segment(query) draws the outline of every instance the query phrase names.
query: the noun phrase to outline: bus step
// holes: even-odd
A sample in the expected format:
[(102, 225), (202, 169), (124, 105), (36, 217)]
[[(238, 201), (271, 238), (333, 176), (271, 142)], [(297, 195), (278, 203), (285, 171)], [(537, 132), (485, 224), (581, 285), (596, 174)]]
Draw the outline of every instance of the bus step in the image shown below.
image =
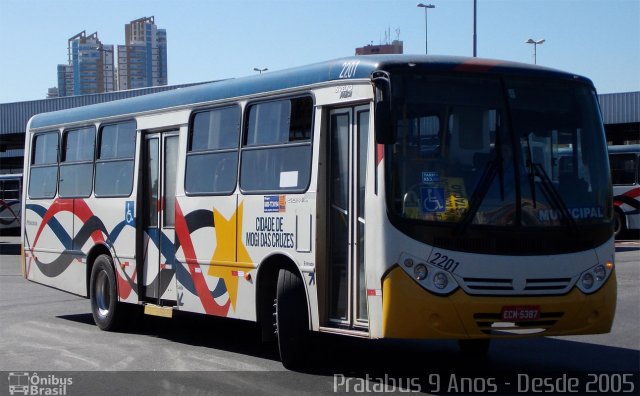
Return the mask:
[(144, 314), (149, 315), (163, 317), (168, 318), (172, 318), (173, 311), (172, 307), (163, 307), (155, 305), (150, 304), (146, 304), (144, 307)]

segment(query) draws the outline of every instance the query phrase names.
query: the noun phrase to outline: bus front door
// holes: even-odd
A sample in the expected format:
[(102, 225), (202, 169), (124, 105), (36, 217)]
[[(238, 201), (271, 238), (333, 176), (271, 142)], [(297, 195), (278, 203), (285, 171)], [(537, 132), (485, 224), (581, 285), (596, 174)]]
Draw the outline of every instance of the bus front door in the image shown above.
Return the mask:
[(143, 267), (140, 275), (142, 289), (141, 296), (143, 300), (162, 305), (173, 305), (177, 299), (176, 291), (174, 239), (176, 180), (178, 157), (178, 131), (145, 134), (143, 163), (141, 165), (143, 177), (142, 192), (139, 196), (139, 205), (142, 209), (143, 230), (141, 238), (141, 252), (143, 256)]
[(328, 189), (329, 213), (328, 226), (329, 236), (328, 257), (328, 302), (329, 326), (341, 328), (366, 330), (368, 326), (367, 296), (365, 280), (365, 197), (367, 154), (369, 134), (369, 105), (331, 110), (330, 116), (329, 150)]

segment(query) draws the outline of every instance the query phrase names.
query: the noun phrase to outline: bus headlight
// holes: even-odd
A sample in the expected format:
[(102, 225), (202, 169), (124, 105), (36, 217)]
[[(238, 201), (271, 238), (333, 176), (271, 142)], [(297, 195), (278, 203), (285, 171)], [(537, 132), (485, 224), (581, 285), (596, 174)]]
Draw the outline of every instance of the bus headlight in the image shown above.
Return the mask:
[(582, 287), (588, 290), (592, 287), (594, 283), (594, 279), (593, 275), (589, 272), (583, 274), (581, 280)]
[(603, 265), (599, 265), (595, 267), (594, 271), (595, 279), (598, 281), (603, 281), (606, 276), (606, 271), (604, 266)]
[(448, 279), (446, 275), (442, 272), (438, 272), (434, 275), (433, 280), (433, 285), (439, 289), (444, 289), (447, 287), (448, 283)]
[(454, 275), (444, 269), (425, 261), (425, 258), (420, 258), (405, 253), (402, 254), (397, 262), (399, 267), (403, 269), (407, 275), (413, 278), (419, 285), (433, 294), (442, 295), (447, 295), (456, 290), (459, 286)]
[(601, 288), (601, 287), (606, 281), (612, 272), (614, 267), (613, 262), (609, 261), (605, 265), (599, 264), (589, 269), (581, 274), (577, 284), (577, 286), (583, 293), (588, 294), (594, 293)]
[(414, 274), (416, 279), (419, 280), (423, 280), (427, 277), (428, 271), (426, 266), (422, 263), (419, 263), (414, 269)]

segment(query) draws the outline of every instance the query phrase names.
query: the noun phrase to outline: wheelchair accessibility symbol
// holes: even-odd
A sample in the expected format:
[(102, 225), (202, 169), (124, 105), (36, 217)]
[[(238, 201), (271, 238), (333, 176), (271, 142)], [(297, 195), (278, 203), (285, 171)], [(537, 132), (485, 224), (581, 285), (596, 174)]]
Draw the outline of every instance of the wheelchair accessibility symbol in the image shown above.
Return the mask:
[(134, 201), (126, 201), (125, 204), (125, 220), (126, 224), (130, 225), (134, 225), (135, 219), (135, 210)]
[(445, 212), (446, 207), (445, 196), (445, 188), (422, 187), (420, 190), (421, 200), (421, 211), (424, 213), (440, 213)]

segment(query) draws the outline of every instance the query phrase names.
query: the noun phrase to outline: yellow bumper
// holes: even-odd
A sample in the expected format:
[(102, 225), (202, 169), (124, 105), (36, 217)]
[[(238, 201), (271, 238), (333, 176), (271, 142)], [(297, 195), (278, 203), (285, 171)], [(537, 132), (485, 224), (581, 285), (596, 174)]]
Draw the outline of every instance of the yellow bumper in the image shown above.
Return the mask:
[[(610, 331), (615, 311), (617, 289), (615, 272), (611, 274), (607, 282), (598, 292), (588, 295), (575, 288), (570, 293), (560, 296), (515, 297), (509, 296), (490, 297), (484, 296), (470, 296), (460, 289), (445, 297), (437, 296), (422, 288), (399, 267), (394, 267), (383, 280), (383, 338), (394, 338), (429, 339), (427, 338), (454, 339), (542, 336), (606, 333)], [(504, 323), (499, 319), (503, 306), (533, 306), (540, 306), (541, 319), (516, 325)]]

